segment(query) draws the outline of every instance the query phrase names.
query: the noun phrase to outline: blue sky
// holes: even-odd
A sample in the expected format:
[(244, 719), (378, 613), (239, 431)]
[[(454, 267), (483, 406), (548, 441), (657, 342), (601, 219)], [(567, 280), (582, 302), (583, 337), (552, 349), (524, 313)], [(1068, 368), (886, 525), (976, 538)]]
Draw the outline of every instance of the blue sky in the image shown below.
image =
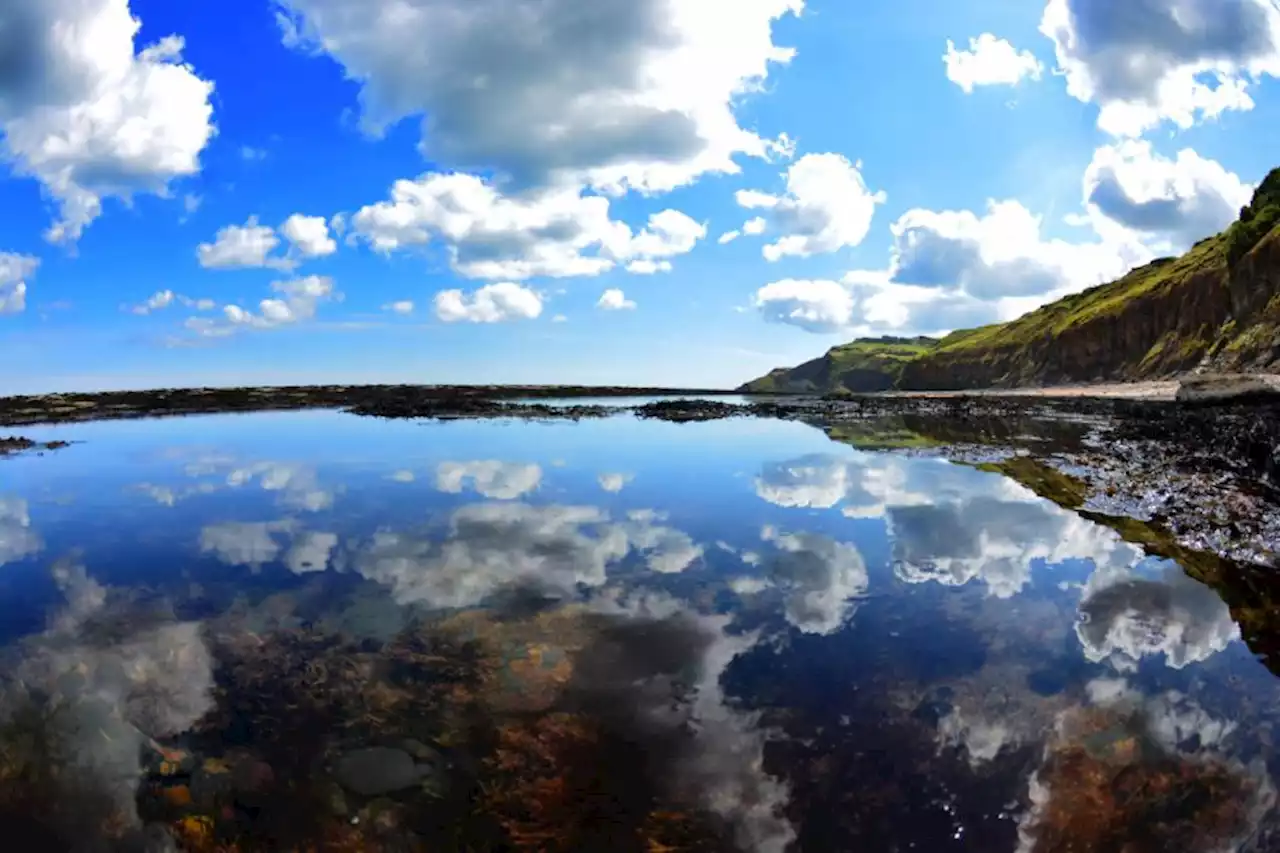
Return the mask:
[(297, 382), (563, 382), (730, 386), (858, 335), (935, 333), (1006, 318), (1184, 247), (1226, 225), (1273, 162), (1266, 143), (1279, 131), (1280, 13), (1271, 0), (1135, 0), (1120, 7), (1088, 0), (894, 0), (597, 0), (251, 0), (180, 4), (149, 0), (10, 0), (0, 12), (0, 52), (18, 58), (0, 74), (0, 356), (8, 366), (0, 393), (186, 385)]

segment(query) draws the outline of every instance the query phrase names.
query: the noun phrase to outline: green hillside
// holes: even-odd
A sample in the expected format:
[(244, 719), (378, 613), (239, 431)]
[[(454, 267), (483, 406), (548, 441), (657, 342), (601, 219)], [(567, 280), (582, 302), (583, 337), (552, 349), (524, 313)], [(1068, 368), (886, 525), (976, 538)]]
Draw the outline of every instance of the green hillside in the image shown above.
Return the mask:
[[(1264, 370), (1280, 364), (1280, 169), (1276, 169), (1265, 178), (1236, 222), (1222, 233), (1201, 241), (1181, 257), (1157, 259), (1117, 280), (1059, 300), (1009, 322), (954, 332), (936, 343), (928, 338), (861, 340), (833, 349), (821, 358), (790, 370), (781, 369), (743, 386), (743, 390), (811, 392), (956, 389), (1027, 386), (1145, 379), (1172, 376), (1200, 367), (1222, 370)], [(886, 378), (879, 385), (863, 368)]]
[(936, 339), (926, 337), (908, 338), (883, 337), (857, 340), (833, 348), (821, 357), (793, 368), (780, 368), (741, 387), (741, 391), (751, 393), (794, 393), (869, 392), (888, 390), (895, 387), (906, 364), (928, 352), (939, 343)]

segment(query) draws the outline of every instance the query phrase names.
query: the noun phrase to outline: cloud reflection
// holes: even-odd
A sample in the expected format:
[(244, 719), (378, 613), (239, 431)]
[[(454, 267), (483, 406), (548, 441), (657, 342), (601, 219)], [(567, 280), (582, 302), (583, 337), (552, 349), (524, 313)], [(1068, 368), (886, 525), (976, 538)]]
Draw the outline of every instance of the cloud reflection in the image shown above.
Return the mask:
[(433, 607), (450, 608), (474, 606), (502, 588), (526, 585), (554, 594), (570, 594), (579, 587), (600, 587), (606, 582), (608, 567), (633, 553), (641, 555), (652, 572), (683, 572), (703, 551), (684, 533), (661, 524), (661, 515), (637, 510), (619, 522), (602, 509), (590, 506), (534, 505), (504, 502), (467, 505), (450, 515), (448, 534), (439, 542), (427, 534), (380, 531), (356, 551), (352, 564), (357, 572), (390, 588), (398, 603), (421, 602)]
[(1132, 668), (1144, 656), (1162, 656), (1168, 666), (1177, 669), (1202, 661), (1223, 650), (1240, 636), (1239, 628), (1232, 618), (1228, 607), (1213, 589), (1189, 577), (1177, 565), (1169, 564), (1156, 577), (1144, 577), (1122, 571), (1099, 571), (1090, 578), (1079, 606), (1081, 618), (1076, 625), (1076, 631), (1087, 657), (1094, 662), (1107, 660), (1121, 670)]
[(134, 799), (140, 772), (140, 756), (154, 748), (154, 740), (186, 731), (213, 706), (212, 659), (197, 623), (165, 622), (154, 613), (137, 613), (110, 605), (108, 591), (88, 576), (82, 564), (66, 559), (53, 566), (53, 578), (67, 600), (65, 606), (51, 617), (49, 630), (10, 649), (4, 673), (6, 689), (0, 692), (0, 722), (13, 731), (32, 725), (40, 726), (29, 746), (36, 751), (19, 756), (31, 764), (31, 772), (48, 780), (59, 793), (52, 805), (60, 812), (59, 827), (73, 844), (99, 837), (104, 823), (122, 821), (127, 827), (139, 826)]
[(37, 553), (43, 549), (43, 542), (31, 527), (31, 523), (27, 500), (11, 497), (0, 497), (0, 566), (11, 562), (15, 562)]
[[(732, 706), (721, 685), (723, 675), (733, 660), (757, 644), (757, 635), (731, 633), (729, 616), (700, 614), (687, 605), (661, 593), (626, 600), (603, 595), (593, 601), (595, 609), (626, 618), (584, 660), (578, 681), (594, 693), (625, 697), (621, 704), (629, 721), (648, 727), (647, 738), (675, 737), (679, 747), (672, 776), (677, 787), (730, 824), (740, 848), (751, 853), (784, 853), (797, 834), (784, 813), (789, 796), (787, 785), (763, 770), (764, 746), (770, 735), (759, 726), (759, 715)], [(691, 683), (692, 691), (681, 700), (676, 684)]]
[(469, 483), (472, 491), (484, 497), (496, 500), (513, 500), (537, 489), (542, 480), (542, 468), (536, 464), (519, 464), (489, 460), (464, 462), (454, 461), (439, 463), (436, 473), (436, 487), (439, 491), (456, 494), (462, 493)]

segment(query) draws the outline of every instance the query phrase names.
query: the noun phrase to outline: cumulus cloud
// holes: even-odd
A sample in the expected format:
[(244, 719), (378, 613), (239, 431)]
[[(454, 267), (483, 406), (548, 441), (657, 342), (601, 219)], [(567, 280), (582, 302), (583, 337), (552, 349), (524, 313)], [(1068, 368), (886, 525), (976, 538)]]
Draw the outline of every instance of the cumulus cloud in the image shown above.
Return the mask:
[(969, 39), (969, 50), (958, 50), (952, 41), (948, 40), (946, 53), (943, 57), (947, 77), (967, 93), (972, 93), (977, 86), (1003, 85), (1016, 85), (1024, 79), (1040, 80), (1043, 72), (1043, 64), (1029, 51), (1019, 50), (1006, 40), (998, 38), (990, 33), (984, 33), (976, 38)]
[(272, 329), (314, 319), (320, 303), (342, 299), (342, 294), (336, 291), (333, 279), (326, 276), (311, 275), (301, 278), (273, 282), (270, 289), (278, 295), (259, 301), (257, 313), (234, 304), (223, 305), (221, 321), (202, 317), (189, 317), (184, 323), (185, 328), (194, 333), (206, 337), (225, 337), (243, 329)]
[(809, 532), (789, 533), (767, 526), (761, 531), (761, 538), (773, 546), (776, 552), (766, 560), (772, 581), (784, 594), (784, 616), (790, 624), (805, 633), (830, 634), (839, 629), (853, 612), (857, 597), (865, 593), (869, 584), (867, 570), (861, 554), (854, 545)]
[(301, 214), (293, 214), (280, 226), (280, 232), (290, 244), (293, 252), (301, 258), (308, 259), (323, 257), (337, 252), (337, 242), (329, 235), (329, 225), (324, 216), (308, 216)]
[(851, 324), (854, 316), (855, 302), (852, 292), (839, 282), (827, 280), (807, 280), (785, 279), (762, 286), (753, 296), (753, 305), (768, 322), (794, 325), (813, 333), (834, 333)]
[(1066, 77), (1068, 93), (1081, 101), (1099, 105), (1099, 127), (1114, 135), (1137, 136), (1167, 120), (1182, 129), (1230, 110), (1247, 110), (1255, 106), (1248, 89), (1262, 75), (1280, 76), (1280, 10), (1269, 0), (1136, 0), (1121, 4), (1092, 0), (1048, 0), (1039, 29), (1054, 42), (1058, 65)]
[(131, 308), (132, 313), (139, 315), (146, 315), (158, 310), (161, 310), (172, 305), (175, 300), (175, 295), (173, 291), (166, 289), (155, 293), (144, 302)]
[(854, 164), (838, 153), (808, 154), (791, 164), (786, 173), (786, 192), (781, 195), (772, 195), (756, 190), (739, 191), (736, 195), (737, 203), (744, 208), (765, 210), (768, 217), (756, 217), (743, 225), (742, 234), (759, 235), (771, 226), (779, 238), (763, 248), (763, 256), (771, 262), (786, 256), (806, 257), (860, 244), (867, 235), (877, 205), (886, 201), (884, 192), (871, 192), (861, 174), (861, 163)]
[(1212, 589), (1188, 577), (1175, 565), (1170, 565), (1157, 577), (1145, 577), (1122, 571), (1100, 571), (1091, 576), (1079, 606), (1082, 618), (1075, 627), (1087, 657), (1092, 661), (1113, 660), (1123, 669), (1146, 656), (1162, 656), (1168, 666), (1177, 669), (1202, 661), (1223, 650), (1239, 636), (1239, 630), (1226, 605)]
[(27, 501), (13, 497), (2, 497), (0, 501), (0, 566), (10, 562), (15, 562), (43, 550), (43, 541), (31, 527), (31, 522)]
[(1205, 159), (1191, 149), (1183, 149), (1172, 159), (1161, 157), (1147, 141), (1123, 141), (1096, 150), (1084, 177), (1084, 198), (1091, 215), (1116, 224), (1168, 245), (1171, 251), (1183, 251), (1200, 239), (1222, 230), (1237, 218), (1240, 208), (1250, 201), (1252, 188), (1216, 161)]
[(1118, 276), (1130, 268), (1126, 258), (1116, 256), (1115, 247), (1100, 243), (1080, 245), (1056, 239), (1046, 240), (1041, 236), (1042, 220), (1015, 201), (991, 202), (984, 217), (969, 211), (933, 211), (917, 209), (906, 212), (890, 229), (894, 237), (892, 279), (895, 283), (956, 290), (985, 301), (1009, 297), (1042, 296), (1066, 289), (1080, 289)]
[(1127, 229), (1113, 227), (1090, 242), (1075, 243), (1042, 236), (1042, 219), (1015, 201), (990, 201), (983, 216), (970, 211), (909, 210), (892, 225), (891, 263), (887, 270), (853, 270), (843, 278), (850, 306), (846, 321), (856, 333), (944, 333), (951, 330), (1011, 319), (1063, 296), (1118, 278), (1134, 267), (1150, 261), (1154, 253)]
[(541, 315), (543, 307), (542, 298), (536, 291), (511, 282), (481, 286), (469, 296), (459, 289), (451, 289), (437, 293), (434, 300), (436, 315), (443, 322), (493, 323), (524, 319), (535, 319)]
[(609, 311), (632, 310), (637, 307), (635, 302), (626, 298), (623, 291), (615, 288), (616, 289), (608, 289), (603, 292), (597, 303), (597, 307), (603, 310)]
[(627, 224), (610, 219), (610, 200), (600, 195), (583, 195), (577, 188), (555, 188), (519, 196), (504, 195), (496, 186), (475, 175), (430, 173), (415, 180), (398, 180), (392, 187), (389, 200), (362, 207), (352, 218), (352, 238), (366, 243), (377, 252), (390, 252), (437, 243), (444, 245), (454, 271), (469, 278), (522, 280), (537, 276), (560, 277), (596, 276), (624, 263), (631, 272), (655, 272), (670, 269), (669, 258), (688, 253), (706, 234), (706, 227), (677, 210), (665, 210), (651, 216), (647, 225), (636, 234)]
[(382, 305), (383, 310), (404, 316), (412, 314), (415, 307), (414, 302), (409, 300), (403, 300)]
[(540, 465), (501, 462), (496, 460), (462, 462), (454, 461), (439, 463), (436, 472), (436, 488), (442, 492), (460, 494), (469, 486), (471, 491), (488, 498), (502, 500), (516, 499), (536, 490), (541, 482), (543, 473)]
[(199, 156), (214, 133), (210, 96), (214, 87), (182, 61), (183, 38), (171, 34), (137, 52), (134, 40), (142, 24), (130, 14), (128, 0), (14, 0), (7, 4), (3, 49), (7, 59), (0, 74), (0, 131), (3, 135), (3, 154), (17, 173), (36, 177), (60, 206), (60, 218), (45, 234), (52, 242), (73, 242), (101, 212), (103, 197), (131, 198), (136, 193), (168, 194), (171, 181), (200, 172)]
[(516, 189), (585, 185), (606, 190), (662, 191), (690, 183), (706, 172), (737, 172), (734, 155), (769, 157), (780, 148), (739, 126), (732, 110), (739, 96), (762, 87), (771, 64), (788, 62), (793, 53), (772, 43), (772, 23), (783, 15), (802, 11), (802, 0), (713, 0), (692, 5), (668, 0), (608, 0), (585, 7), (576, 0), (510, 3), (505, 0), (277, 0), (285, 45), (332, 56), (359, 85), (363, 127), (374, 133), (405, 117), (423, 117), (422, 154), (450, 169), (493, 169)]
[(280, 240), (272, 227), (259, 224), (257, 216), (251, 216), (243, 226), (229, 225), (218, 230), (213, 243), (202, 243), (197, 248), (197, 256), (202, 268), (213, 269), (261, 268), (290, 269), (293, 265), (288, 259), (270, 254), (280, 245)]
[(18, 313), (25, 311), (27, 287), (25, 280), (34, 274), (40, 263), (38, 258), (14, 253), (0, 252), (0, 315)]

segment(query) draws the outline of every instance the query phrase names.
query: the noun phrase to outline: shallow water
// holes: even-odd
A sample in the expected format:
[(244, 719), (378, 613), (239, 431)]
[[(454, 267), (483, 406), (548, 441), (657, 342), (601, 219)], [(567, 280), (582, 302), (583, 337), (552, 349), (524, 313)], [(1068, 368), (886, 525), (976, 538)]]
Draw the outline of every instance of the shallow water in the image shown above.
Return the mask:
[(33, 439), (75, 442), (58, 452), (0, 461), (0, 832), (41, 833), (38, 849), (91, 849), (98, 840), (134, 849), (251, 850), (1201, 851), (1271, 848), (1277, 680), (1251, 652), (1219, 594), (1101, 525), (1047, 502), (1007, 477), (934, 457), (856, 450), (802, 424), (748, 418), (679, 425), (620, 416), (579, 422), (389, 421), (312, 411), (86, 424), (26, 431)]

